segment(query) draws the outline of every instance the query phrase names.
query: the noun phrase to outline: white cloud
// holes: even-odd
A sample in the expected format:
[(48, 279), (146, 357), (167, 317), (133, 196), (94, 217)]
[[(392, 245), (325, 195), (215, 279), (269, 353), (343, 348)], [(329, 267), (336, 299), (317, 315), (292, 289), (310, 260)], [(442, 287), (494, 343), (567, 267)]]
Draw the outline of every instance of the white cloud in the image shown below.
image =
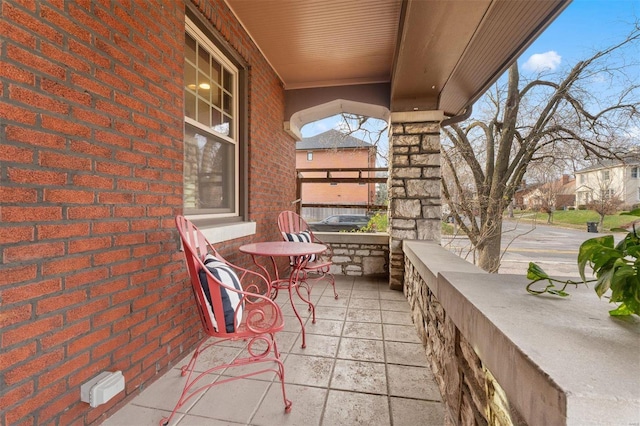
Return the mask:
[(523, 68), (528, 71), (536, 72), (549, 71), (553, 71), (560, 65), (561, 61), (561, 56), (554, 51), (550, 51), (544, 53), (534, 54), (523, 64)]

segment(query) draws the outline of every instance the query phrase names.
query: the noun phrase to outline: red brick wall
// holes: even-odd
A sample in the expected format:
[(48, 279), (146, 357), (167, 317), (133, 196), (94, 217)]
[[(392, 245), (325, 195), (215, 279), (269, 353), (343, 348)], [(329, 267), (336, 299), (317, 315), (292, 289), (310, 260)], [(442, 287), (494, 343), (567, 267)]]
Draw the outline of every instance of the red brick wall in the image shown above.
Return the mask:
[[(100, 421), (187, 354), (201, 336), (172, 218), (182, 210), (183, 58), (184, 4), (178, 1), (5, 1), (0, 1), (0, 239), (0, 424), (87, 424)], [(258, 239), (277, 238), (276, 215), (294, 198), (295, 142), (282, 131), (283, 95), (281, 84), (222, 1), (193, 0), (251, 66), (249, 106), (250, 217), (257, 221)], [(93, 409), (79, 401), (80, 385), (103, 371), (123, 370), (127, 389), (105, 404)], [(248, 238), (221, 245), (222, 254), (246, 265), (249, 259), (233, 253)]]

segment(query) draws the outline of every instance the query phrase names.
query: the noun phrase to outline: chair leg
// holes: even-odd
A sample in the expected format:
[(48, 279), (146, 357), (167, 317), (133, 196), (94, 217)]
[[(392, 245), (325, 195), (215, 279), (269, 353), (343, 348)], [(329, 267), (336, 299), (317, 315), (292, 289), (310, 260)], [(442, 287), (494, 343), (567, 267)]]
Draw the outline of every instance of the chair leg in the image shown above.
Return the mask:
[(292, 405), (292, 401), (288, 400), (286, 396), (285, 382), (283, 381), (285, 380), (284, 373), (284, 365), (279, 359), (277, 360), (279, 369), (278, 376), (280, 380), (283, 398), (283, 400), (285, 407), (285, 413), (289, 413), (291, 411)]
[(336, 291), (335, 284), (335, 277), (330, 273), (325, 274), (329, 277), (333, 290), (334, 294), (334, 298), (337, 300), (339, 297)]
[[(315, 310), (315, 306), (311, 300), (311, 292), (313, 285), (308, 282), (306, 274), (305, 273), (304, 281), (300, 281), (296, 287), (296, 291), (299, 297), (302, 301), (308, 305), (308, 309), (312, 314), (312, 323), (315, 324), (316, 322)], [(305, 288), (307, 295), (306, 299), (300, 292), (301, 286)]]
[(200, 354), (210, 347), (222, 341), (214, 342), (210, 342), (211, 338), (206, 338), (198, 345), (188, 363), (181, 368), (181, 376), (187, 376), (187, 378), (181, 394), (174, 408), (168, 417), (161, 419), (160, 426), (167, 426), (170, 422), (178, 410), (192, 397), (202, 391), (207, 389), (213, 385), (205, 386), (190, 392), (191, 388), (199, 382), (201, 378), (205, 377), (211, 372), (225, 367), (217, 366), (200, 374), (191, 381), (191, 377), (194, 371), (195, 365)]
[[(271, 340), (269, 343), (272, 349), (267, 349), (264, 353), (257, 355), (251, 352), (251, 342), (246, 346), (249, 353), (249, 357), (239, 360), (235, 360), (230, 363), (218, 365), (208, 369), (192, 379), (196, 362), (200, 354), (205, 350), (215, 345), (231, 339), (223, 339), (210, 342), (211, 338), (204, 339), (197, 347), (189, 362), (181, 368), (181, 376), (187, 376), (186, 381), (181, 394), (174, 408), (168, 417), (165, 417), (160, 420), (160, 426), (168, 426), (175, 415), (192, 397), (201, 393), (214, 386), (268, 372), (276, 373), (280, 379), (286, 413), (291, 411), (292, 402), (286, 398), (286, 394), (284, 380), (284, 365), (281, 361), (274, 334), (270, 334)], [(212, 372), (230, 367), (246, 365), (257, 362), (275, 362), (277, 367), (267, 368), (238, 376), (212, 382), (210, 381)], [(274, 357), (267, 357), (271, 350), (274, 350)], [(200, 383), (203, 378), (207, 378), (210, 380)]]

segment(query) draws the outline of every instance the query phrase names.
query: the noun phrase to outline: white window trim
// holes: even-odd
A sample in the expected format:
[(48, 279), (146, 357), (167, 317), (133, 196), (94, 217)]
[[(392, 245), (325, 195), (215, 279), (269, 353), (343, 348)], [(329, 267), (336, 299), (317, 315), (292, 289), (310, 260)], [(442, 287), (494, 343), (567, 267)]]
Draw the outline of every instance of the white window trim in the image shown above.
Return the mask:
[(199, 227), (201, 231), (208, 241), (214, 244), (256, 234), (256, 222), (239, 222), (237, 223), (214, 226)]
[(184, 115), (184, 122), (225, 141), (234, 145), (234, 166), (235, 170), (234, 199), (234, 211), (227, 213), (213, 213), (193, 214), (186, 216), (191, 219), (221, 218), (230, 217), (236, 217), (240, 216), (240, 186), (241, 182), (240, 169), (240, 150), (238, 138), (239, 134), (239, 101), (238, 97), (239, 93), (239, 70), (233, 64), (190, 19), (186, 16), (185, 21), (185, 31), (195, 38), (197, 42), (205, 46), (215, 58), (231, 71), (233, 71), (233, 96), (232, 109), (233, 127), (232, 138), (214, 131), (208, 128), (195, 120)]

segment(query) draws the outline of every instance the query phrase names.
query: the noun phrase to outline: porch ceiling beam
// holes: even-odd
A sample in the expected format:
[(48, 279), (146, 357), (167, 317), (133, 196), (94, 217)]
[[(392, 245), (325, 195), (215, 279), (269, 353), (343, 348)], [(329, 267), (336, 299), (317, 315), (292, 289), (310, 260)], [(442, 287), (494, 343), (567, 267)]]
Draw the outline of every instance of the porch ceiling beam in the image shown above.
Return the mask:
[(503, 74), (510, 65), (557, 16), (569, 4), (570, 0), (513, 1), (499, 0), (457, 1), (437, 1), (405, 0), (401, 14), (400, 34), (395, 56), (391, 88), (391, 111), (432, 110), (443, 110), (447, 116), (459, 115), (480, 96)]
[(401, 18), (400, 30), (392, 76), (391, 106), (393, 111), (432, 110), (438, 109), (439, 97), (453, 70), (467, 47), (492, 0), (482, 0), (470, 2), (460, 2), (408, 0), (404, 2)]

